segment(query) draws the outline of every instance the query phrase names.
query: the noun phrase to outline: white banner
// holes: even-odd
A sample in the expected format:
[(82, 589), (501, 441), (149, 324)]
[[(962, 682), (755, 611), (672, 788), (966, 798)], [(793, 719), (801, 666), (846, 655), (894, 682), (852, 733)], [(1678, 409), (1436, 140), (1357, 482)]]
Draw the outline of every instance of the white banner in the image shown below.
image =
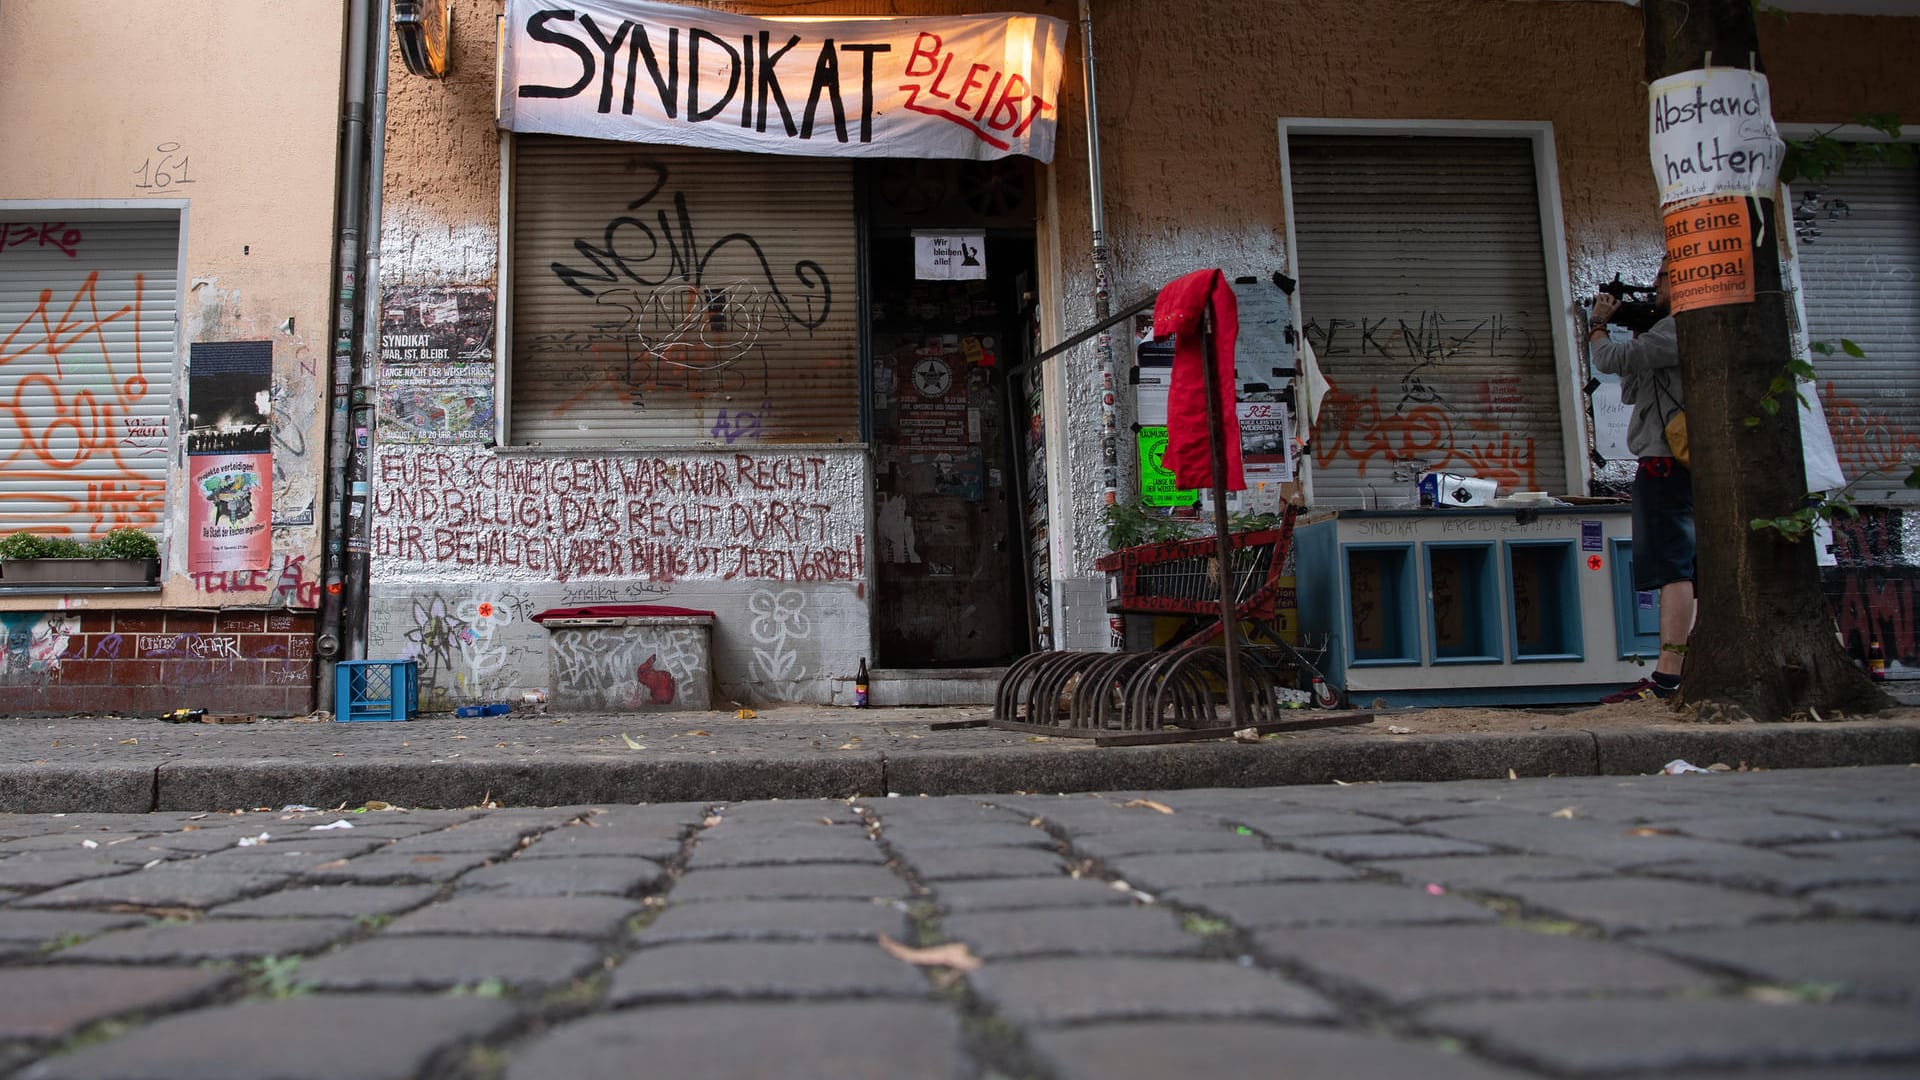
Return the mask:
[(1712, 68), (1670, 75), (1650, 84), (1650, 155), (1662, 206), (1710, 195), (1774, 196), (1785, 148), (1772, 118), (1767, 77), (1741, 68)]
[(1023, 153), (1046, 163), (1053, 153), (1066, 24), (1052, 17), (1016, 14), (949, 17), (812, 20), (761, 18), (640, 0), (507, 0), (499, 92), (499, 124), (508, 130), (753, 152), (821, 156), (988, 159)]

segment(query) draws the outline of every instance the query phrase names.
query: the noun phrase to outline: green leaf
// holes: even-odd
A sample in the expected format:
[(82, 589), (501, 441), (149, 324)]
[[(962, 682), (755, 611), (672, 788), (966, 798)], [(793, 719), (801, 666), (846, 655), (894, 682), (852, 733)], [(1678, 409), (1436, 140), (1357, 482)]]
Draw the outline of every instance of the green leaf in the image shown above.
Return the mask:
[(1897, 114), (1889, 113), (1858, 113), (1852, 118), (1854, 123), (1871, 128), (1897, 141), (1901, 134), (1901, 125)]
[(1764, 397), (1759, 401), (1760, 406), (1765, 413), (1770, 416), (1777, 415), (1780, 406), (1778, 401), (1771, 397)]
[(1842, 338), (1840, 343), (1843, 350), (1850, 356), (1856, 358), (1864, 358), (1866, 354), (1862, 348), (1850, 339)]
[(1776, 376), (1771, 381), (1768, 392), (1769, 395), (1778, 394), (1784, 392), (1789, 386), (1789, 382), (1787, 378), (1782, 376)]
[(1834, 347), (1828, 342), (1821, 341), (1811, 343), (1810, 348), (1812, 352), (1824, 356), (1828, 356), (1832, 355), (1834, 351)]
[[(1760, 417), (1751, 415), (1744, 418), (1744, 423), (1747, 428), (1757, 428), (1761, 422)], [(1919, 484), (1914, 486), (1920, 486)]]
[(1795, 376), (1811, 380), (1816, 378), (1816, 370), (1810, 362), (1796, 358), (1788, 361), (1787, 367)]

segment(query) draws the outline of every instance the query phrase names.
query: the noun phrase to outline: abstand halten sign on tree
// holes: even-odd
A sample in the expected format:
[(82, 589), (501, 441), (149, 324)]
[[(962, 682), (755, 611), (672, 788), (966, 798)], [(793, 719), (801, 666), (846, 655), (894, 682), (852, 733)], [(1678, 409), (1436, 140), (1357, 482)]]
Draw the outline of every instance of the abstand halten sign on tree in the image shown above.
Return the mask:
[(1020, 154), (1051, 161), (1066, 26), (1060, 19), (1028, 15), (816, 20), (762, 18), (635, 0), (557, 3), (552, 0), (508, 0), (498, 105), (500, 126), (516, 131), (778, 154), (983, 159)]
[(1750, 210), (1749, 200), (1773, 199), (1785, 148), (1772, 119), (1768, 82), (1763, 75), (1742, 68), (1711, 68), (1674, 74), (1650, 85), (1650, 155), (1662, 201), (1672, 309), (1675, 313), (1711, 306), (1753, 302), (1755, 294), (1752, 258), (1753, 225), (1759, 215)]

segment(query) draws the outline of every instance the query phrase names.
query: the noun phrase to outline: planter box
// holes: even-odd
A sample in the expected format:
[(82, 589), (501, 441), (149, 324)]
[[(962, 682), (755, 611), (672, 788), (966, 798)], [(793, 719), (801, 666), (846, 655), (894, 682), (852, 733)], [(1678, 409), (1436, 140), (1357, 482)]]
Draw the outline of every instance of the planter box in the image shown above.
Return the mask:
[(159, 559), (73, 558), (44, 558), (0, 561), (0, 587), (22, 586), (107, 587), (148, 586), (158, 581)]

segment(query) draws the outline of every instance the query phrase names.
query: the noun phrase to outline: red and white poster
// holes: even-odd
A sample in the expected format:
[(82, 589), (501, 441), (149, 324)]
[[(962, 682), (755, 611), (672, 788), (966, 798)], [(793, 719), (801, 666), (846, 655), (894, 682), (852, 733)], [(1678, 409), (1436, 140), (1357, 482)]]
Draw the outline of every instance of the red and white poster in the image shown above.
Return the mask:
[(270, 453), (236, 453), (232, 454), (197, 454), (188, 456), (189, 488), (189, 573), (266, 569), (271, 563), (271, 518), (272, 470)]
[(272, 560), (271, 341), (193, 342), (189, 352), (187, 453), (188, 571), (194, 573), (268, 569)]

